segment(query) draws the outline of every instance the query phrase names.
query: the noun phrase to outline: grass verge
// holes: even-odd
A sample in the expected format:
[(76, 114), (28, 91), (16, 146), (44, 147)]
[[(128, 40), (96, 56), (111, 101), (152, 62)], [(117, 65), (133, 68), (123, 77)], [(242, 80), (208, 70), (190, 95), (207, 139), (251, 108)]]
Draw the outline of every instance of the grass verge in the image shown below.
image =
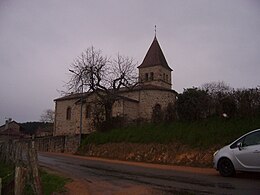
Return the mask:
[(53, 193), (54, 192), (63, 192), (67, 191), (65, 189), (66, 182), (67, 183), (71, 181), (71, 179), (60, 176), (53, 174), (51, 174), (45, 171), (41, 171), (41, 179), (43, 184), (43, 188), (44, 194), (48, 195)]
[(91, 134), (84, 139), (82, 146), (92, 143), (94, 144), (117, 143), (123, 142), (138, 143), (160, 143), (165, 144), (173, 142), (179, 142), (186, 145), (190, 146), (193, 148), (207, 148), (218, 145), (221, 146), (229, 143), (243, 134), (251, 130), (255, 129), (260, 128), (260, 117), (255, 118), (248, 118), (240, 119), (242, 118), (231, 119), (213, 118), (190, 122), (186, 122), (178, 121), (169, 123), (157, 124), (148, 124), (139, 126), (135, 125), (123, 128), (119, 128), (106, 132), (96, 132)]
[[(40, 175), (43, 187), (44, 195), (50, 195), (54, 193), (52, 192), (56, 192), (60, 193), (65, 192), (65, 184), (71, 181), (71, 179), (60, 176), (53, 174), (51, 174), (43, 170), (41, 170), (40, 173)], [(13, 166), (0, 162), (0, 178), (4, 179), (2, 185), (4, 186), (5, 185), (14, 179), (14, 166)], [(33, 195), (34, 194), (30, 185), (26, 185), (25, 188), (25, 194), (29, 195)]]
[(9, 164), (6, 164), (2, 162), (0, 162), (0, 177), (2, 180), (2, 185), (4, 186), (9, 183), (14, 179), (14, 166)]
[[(53, 174), (47, 172), (43, 170), (41, 170), (40, 173), (41, 180), (43, 189), (44, 195), (49, 195), (53, 194), (53, 192), (59, 193), (66, 192), (65, 186), (66, 184), (67, 183), (71, 181), (71, 179), (60, 176)], [(25, 187), (25, 194), (30, 195), (34, 195), (34, 193), (30, 185), (27, 184)]]

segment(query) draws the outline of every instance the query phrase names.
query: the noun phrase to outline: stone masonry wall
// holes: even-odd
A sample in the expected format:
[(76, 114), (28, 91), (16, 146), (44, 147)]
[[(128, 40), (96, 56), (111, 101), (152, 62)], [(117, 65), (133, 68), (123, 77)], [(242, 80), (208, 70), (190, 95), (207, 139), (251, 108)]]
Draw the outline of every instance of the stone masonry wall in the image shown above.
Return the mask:
[[(175, 92), (171, 90), (149, 89), (140, 90), (124, 92), (121, 95), (137, 101), (133, 101), (125, 99), (121, 99), (120, 101), (117, 101), (113, 107), (113, 116), (123, 116), (127, 117), (130, 121), (142, 118), (149, 121), (151, 119), (153, 107), (157, 104), (160, 104), (162, 109), (165, 109), (169, 103), (175, 103), (176, 96)], [(80, 133), (80, 103), (76, 103), (79, 99), (69, 99), (71, 100), (56, 101), (55, 118), (55, 123), (54, 136), (67, 135), (75, 135)], [(87, 98), (87, 103), (83, 104), (82, 121), (82, 133), (87, 134), (94, 131), (92, 122), (93, 118), (89, 117), (88, 119), (86, 116), (86, 108), (89, 104), (94, 110), (94, 96)], [(69, 120), (66, 119), (67, 109), (69, 106), (71, 109), (71, 119)]]
[[(158, 86), (168, 88), (166, 89), (171, 89), (171, 71), (167, 69), (163, 68), (160, 66), (151, 66), (153, 67), (148, 67), (139, 69), (140, 81), (144, 84), (150, 84)], [(145, 76), (146, 72), (149, 75), (148, 80), (148, 81), (145, 80)], [(153, 80), (151, 80), (151, 74), (153, 71), (154, 77), (153, 75)]]
[(77, 151), (79, 144), (79, 136), (54, 136), (54, 137), (36, 138), (35, 141), (35, 145), (38, 150), (38, 151), (47, 152), (57, 152), (74, 153)]
[(124, 107), (123, 112), (124, 116), (126, 116), (126, 118), (130, 121), (135, 120), (139, 115), (139, 103), (135, 102), (127, 101), (122, 102), (124, 103)]
[(169, 103), (175, 103), (176, 95), (175, 93), (170, 91), (156, 90), (142, 90), (140, 93), (139, 117), (146, 119), (150, 120), (152, 116), (153, 107), (157, 104), (160, 104), (162, 109), (165, 109)]
[[(55, 117), (55, 123), (54, 136), (61, 135), (75, 134), (79, 134), (79, 126), (80, 106), (75, 104), (76, 99), (73, 99), (71, 100), (58, 101), (56, 102)], [(71, 119), (69, 120), (66, 119), (67, 109), (69, 106), (71, 109)]]
[(173, 103), (174, 104), (176, 100), (176, 95), (174, 91), (166, 90), (157, 90), (147, 89), (145, 90), (141, 90), (130, 92), (126, 92), (122, 94), (123, 96), (139, 101), (138, 105), (134, 108), (138, 110), (135, 119), (142, 118), (147, 120), (151, 119), (153, 107), (157, 104), (160, 104), (163, 110), (167, 107), (169, 103)]
[[(76, 99), (70, 99), (72, 100), (57, 101), (56, 104), (55, 117), (55, 121), (54, 136), (65, 135), (72, 135), (79, 134), (80, 132), (80, 104), (76, 104), (74, 103), (78, 100)], [(92, 120), (92, 118), (86, 118), (86, 104), (83, 104), (82, 117), (82, 133), (87, 134), (93, 131)], [(67, 109), (69, 106), (71, 109), (71, 119), (69, 120), (66, 119)]]
[(99, 145), (91, 144), (87, 145), (79, 152), (83, 155), (97, 157), (122, 160), (142, 162), (157, 163), (167, 164), (182, 165), (191, 166), (208, 167), (212, 167), (213, 154), (217, 147), (213, 147), (208, 149), (194, 149), (184, 145), (176, 143), (164, 144), (157, 144), (153, 143), (149, 144), (129, 143), (108, 143)]

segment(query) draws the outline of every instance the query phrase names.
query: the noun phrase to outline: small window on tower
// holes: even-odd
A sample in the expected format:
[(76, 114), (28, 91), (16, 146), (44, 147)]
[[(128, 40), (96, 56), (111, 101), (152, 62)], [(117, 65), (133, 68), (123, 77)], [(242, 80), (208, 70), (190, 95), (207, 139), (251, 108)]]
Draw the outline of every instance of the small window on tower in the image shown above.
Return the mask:
[(148, 81), (148, 73), (145, 73), (145, 81)]
[(154, 73), (152, 71), (150, 74), (150, 80), (154, 80)]
[(165, 82), (165, 73), (163, 73), (163, 79)]
[(168, 75), (166, 75), (166, 80), (168, 83)]

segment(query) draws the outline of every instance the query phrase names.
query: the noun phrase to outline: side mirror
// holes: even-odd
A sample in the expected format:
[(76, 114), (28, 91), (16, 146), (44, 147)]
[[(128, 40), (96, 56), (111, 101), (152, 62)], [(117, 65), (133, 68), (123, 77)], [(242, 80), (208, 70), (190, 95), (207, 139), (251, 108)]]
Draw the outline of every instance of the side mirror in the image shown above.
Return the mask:
[(243, 146), (242, 147), (242, 142), (238, 142), (240, 143), (237, 143), (237, 146), (240, 151), (242, 150)]

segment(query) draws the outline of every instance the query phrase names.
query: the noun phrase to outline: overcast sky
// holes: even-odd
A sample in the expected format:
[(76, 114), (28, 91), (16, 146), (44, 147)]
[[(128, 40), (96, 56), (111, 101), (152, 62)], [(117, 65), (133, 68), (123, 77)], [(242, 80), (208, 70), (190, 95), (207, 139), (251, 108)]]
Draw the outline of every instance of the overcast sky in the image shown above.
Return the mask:
[(10, 117), (19, 122), (38, 121), (43, 111), (50, 108), (54, 109), (53, 99), (60, 97), (59, 90), (65, 90), (64, 85), (69, 79), (68, 69), (74, 58), (87, 48), (93, 45), (96, 49), (101, 49), (107, 56), (114, 56), (118, 53), (133, 57), (140, 65), (154, 37), (154, 25), (157, 25), (157, 37), (169, 65), (173, 70), (173, 89), (179, 92), (183, 92), (183, 88), (198, 86), (210, 81), (223, 81), (235, 88), (256, 87), (260, 85), (260, 1), (256, 0), (151, 0), (24, 0), (0, 0), (0, 124), (4, 123), (5, 117)]

